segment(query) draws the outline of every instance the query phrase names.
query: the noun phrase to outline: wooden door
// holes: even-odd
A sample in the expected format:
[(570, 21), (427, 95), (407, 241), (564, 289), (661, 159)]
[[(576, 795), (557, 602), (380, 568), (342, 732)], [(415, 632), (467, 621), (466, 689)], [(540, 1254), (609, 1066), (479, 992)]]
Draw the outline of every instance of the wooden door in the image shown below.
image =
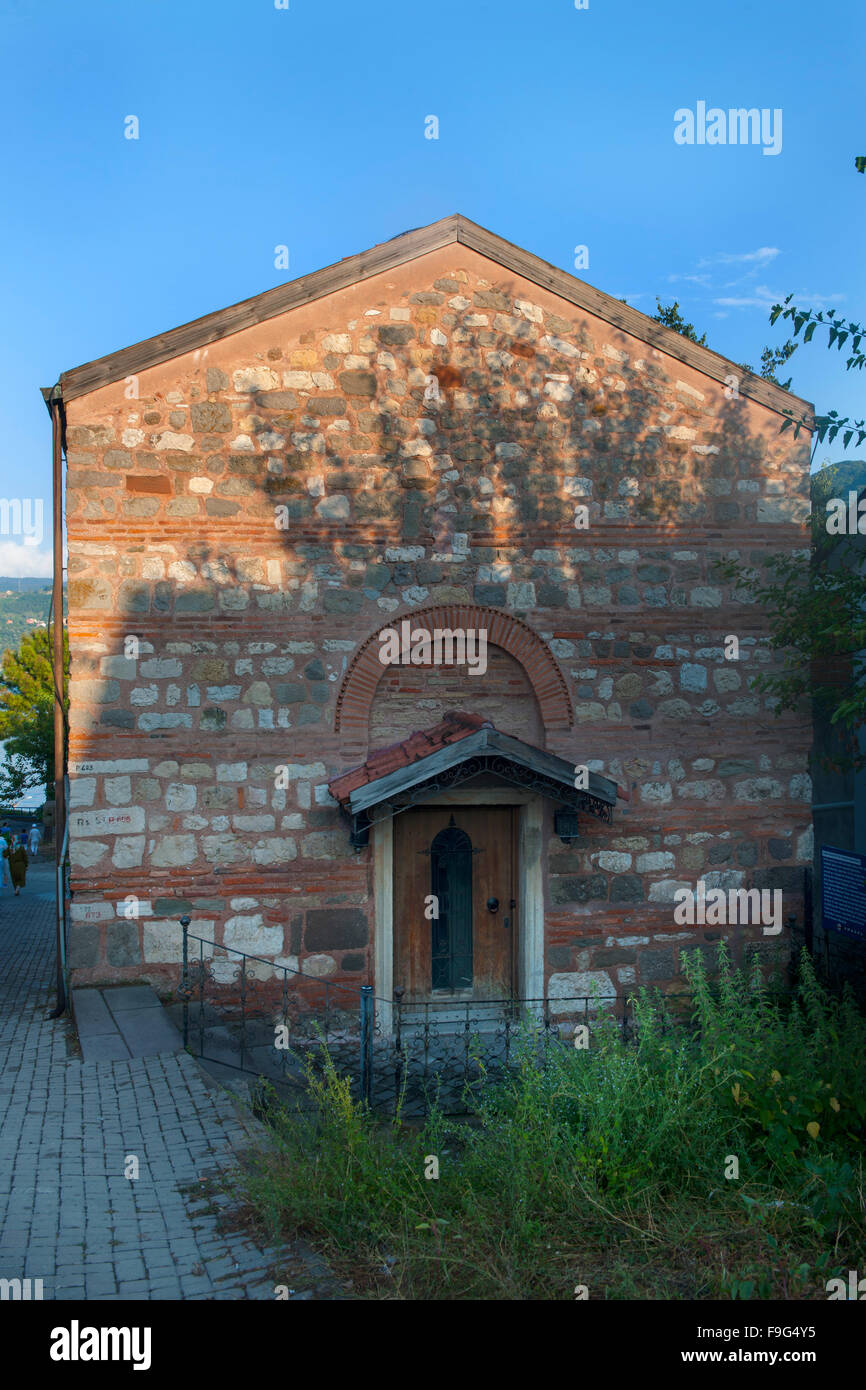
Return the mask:
[(514, 996), (516, 949), (516, 907), (515, 842), (518, 808), (498, 806), (458, 806), (410, 810), (396, 815), (394, 823), (394, 987), (403, 989), (405, 1002), (451, 999), (506, 999)]

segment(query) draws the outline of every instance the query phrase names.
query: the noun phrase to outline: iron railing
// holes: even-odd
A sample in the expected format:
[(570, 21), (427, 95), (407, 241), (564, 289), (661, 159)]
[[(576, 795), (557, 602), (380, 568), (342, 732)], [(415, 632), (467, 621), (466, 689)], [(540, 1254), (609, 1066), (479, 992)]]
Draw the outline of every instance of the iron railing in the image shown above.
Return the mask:
[[(597, 1026), (602, 1016), (614, 1019), (623, 1039), (630, 1042), (638, 1031), (633, 994), (481, 1000), (455, 997), (423, 1002), (408, 1001), (400, 988), (389, 1001), (375, 996), (372, 987), (335, 983), (269, 959), (227, 947), (189, 931), (189, 918), (180, 918), (183, 933), (182, 976), (178, 991), (184, 1046), (203, 1061), (270, 1081), (281, 1092), (306, 1097), (311, 1076), (321, 1076), (327, 1064), (350, 1081), (352, 1094), (382, 1112), (424, 1115), (433, 1103), (448, 1113), (464, 1113), (470, 1106), (472, 1093), (488, 1079), (505, 1073), (528, 1048), (541, 1056), (552, 1046), (580, 1046), (576, 1029)], [(664, 995), (673, 1015), (681, 1014), (692, 995), (683, 992)]]

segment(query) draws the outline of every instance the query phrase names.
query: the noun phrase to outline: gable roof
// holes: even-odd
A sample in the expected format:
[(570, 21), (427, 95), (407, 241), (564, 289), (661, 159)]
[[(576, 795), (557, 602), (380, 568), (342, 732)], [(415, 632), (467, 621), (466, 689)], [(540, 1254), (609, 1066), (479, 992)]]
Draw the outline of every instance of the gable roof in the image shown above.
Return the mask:
[(449, 771), (471, 762), (470, 779), (489, 769), (504, 781), (524, 786), (608, 818), (620, 792), (615, 781), (590, 771), (587, 791), (574, 790), (574, 763), (501, 732), (482, 716), (462, 711), (447, 711), (442, 720), (427, 731), (416, 731), (406, 739), (370, 755), (366, 762), (329, 782), (330, 795), (350, 814), (357, 817), (384, 802), (422, 788), (431, 796), (460, 780), (447, 777)]
[(62, 373), (59, 382), (64, 400), (70, 400), (231, 335), (297, 307), (350, 286), (453, 243), (463, 244), (494, 262), (721, 383), (733, 372), (738, 378), (738, 393), (812, 428), (814, 412), (811, 404), (761, 377), (744, 373), (739, 365), (661, 325), (644, 314), (456, 213), (424, 227), (413, 229), (372, 248), (300, 278), (275, 287), (246, 300)]

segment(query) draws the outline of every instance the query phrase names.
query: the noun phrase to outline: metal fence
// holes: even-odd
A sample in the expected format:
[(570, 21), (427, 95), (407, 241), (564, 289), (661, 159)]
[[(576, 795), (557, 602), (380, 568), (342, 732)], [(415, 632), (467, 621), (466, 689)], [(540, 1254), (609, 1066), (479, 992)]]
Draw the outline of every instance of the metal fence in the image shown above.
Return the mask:
[[(473, 1093), (489, 1078), (502, 1076), (527, 1049), (539, 1056), (552, 1047), (581, 1045), (576, 1029), (597, 1027), (603, 1016), (614, 1019), (623, 1039), (632, 1040), (637, 1030), (633, 997), (627, 995), (551, 997), (532, 999), (450, 999), (418, 1003), (406, 1000), (399, 988), (390, 1001), (375, 996), (372, 987), (334, 983), (273, 961), (221, 945), (190, 932), (188, 919), (183, 919), (183, 975), (178, 989), (184, 1045), (201, 1060), (273, 1082), (279, 1093), (308, 1097), (310, 1079), (322, 1076), (329, 1062), (338, 1075), (349, 1079), (352, 1094), (380, 1112), (422, 1117), (433, 1103), (448, 1113), (466, 1113)], [(685, 1012), (691, 996), (683, 993), (665, 996), (673, 1014)]]

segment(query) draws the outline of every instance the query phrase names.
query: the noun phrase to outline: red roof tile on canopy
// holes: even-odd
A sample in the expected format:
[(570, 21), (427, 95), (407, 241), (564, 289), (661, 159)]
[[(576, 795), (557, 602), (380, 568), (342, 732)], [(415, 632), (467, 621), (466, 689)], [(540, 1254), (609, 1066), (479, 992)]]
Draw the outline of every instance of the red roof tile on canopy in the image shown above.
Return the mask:
[(369, 756), (365, 763), (328, 783), (330, 793), (341, 804), (346, 803), (352, 792), (400, 768), (411, 764), (486, 727), (493, 728), (491, 721), (466, 711), (447, 711), (440, 722), (426, 731), (415, 731), (404, 740), (377, 751)]

